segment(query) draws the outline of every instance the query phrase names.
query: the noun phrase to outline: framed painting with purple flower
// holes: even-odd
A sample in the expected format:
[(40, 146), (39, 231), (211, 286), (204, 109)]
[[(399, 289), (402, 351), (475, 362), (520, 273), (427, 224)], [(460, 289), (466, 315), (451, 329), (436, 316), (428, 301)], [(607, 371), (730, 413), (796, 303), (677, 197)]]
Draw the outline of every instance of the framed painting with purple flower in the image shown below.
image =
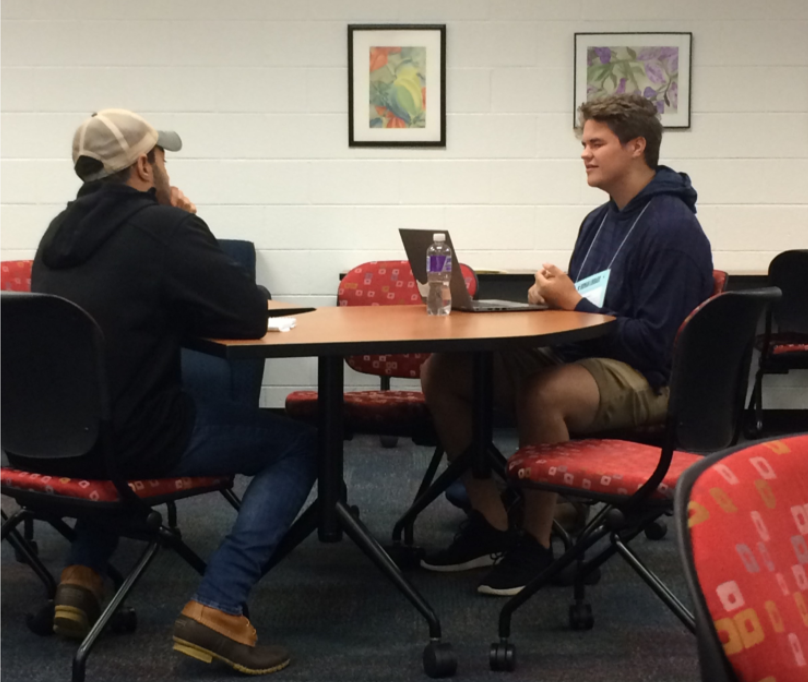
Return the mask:
[(384, 24), (380, 25), (348, 25), (348, 62), (349, 146), (404, 147), (446, 147), (446, 112), (445, 99), (446, 77), (446, 25), (407, 25)]
[(575, 90), (574, 125), (577, 125), (577, 109), (583, 102), (616, 93), (636, 92), (653, 102), (659, 111), (662, 124), (667, 128), (690, 128), (691, 61), (692, 33), (641, 33), (575, 33)]

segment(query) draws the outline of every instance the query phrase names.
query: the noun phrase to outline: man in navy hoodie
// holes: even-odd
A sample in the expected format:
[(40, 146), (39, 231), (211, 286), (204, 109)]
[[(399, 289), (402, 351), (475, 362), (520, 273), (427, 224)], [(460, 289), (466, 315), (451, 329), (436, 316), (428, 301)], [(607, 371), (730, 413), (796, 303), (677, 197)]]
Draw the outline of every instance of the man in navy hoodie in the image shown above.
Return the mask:
[[(575, 435), (661, 423), (666, 415), (674, 338), (686, 316), (712, 293), (712, 262), (710, 245), (695, 216), (696, 193), (687, 175), (658, 164), (662, 130), (655, 106), (638, 95), (616, 95), (581, 105), (583, 159), (589, 185), (609, 193), (610, 200), (590, 213), (583, 221), (566, 274), (554, 264), (544, 264), (528, 294), (530, 302), (548, 304), (551, 308), (614, 315), (618, 321), (612, 334), (593, 341), (498, 355), (495, 359), (495, 396), (498, 406), (516, 414), (520, 445), (565, 442)], [(495, 481), (464, 478), (473, 511), (468, 522), (449, 547), (421, 561), (425, 569), (448, 572), (495, 565), (478, 586), (479, 593), (508, 596), (518, 593), (530, 579), (553, 560), (550, 539), (557, 494), (526, 490), (522, 534), (513, 533)], [(449, 457), (460, 455), (471, 443), (471, 365), (468, 356), (435, 354), (423, 368), (421, 378), (426, 399)]]

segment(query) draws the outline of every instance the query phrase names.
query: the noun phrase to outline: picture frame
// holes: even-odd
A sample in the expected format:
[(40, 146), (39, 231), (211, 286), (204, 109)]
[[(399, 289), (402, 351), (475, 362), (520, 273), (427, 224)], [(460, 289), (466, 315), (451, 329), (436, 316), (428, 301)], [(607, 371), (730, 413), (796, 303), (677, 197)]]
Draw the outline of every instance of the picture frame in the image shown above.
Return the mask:
[(353, 24), (348, 26), (348, 118), (350, 147), (446, 147), (446, 25), (424, 24)]
[(575, 33), (574, 100), (573, 125), (578, 126), (577, 115), (578, 107), (588, 100), (618, 92), (639, 92), (657, 105), (664, 128), (690, 128), (691, 111), (692, 32), (629, 32), (624, 33)]

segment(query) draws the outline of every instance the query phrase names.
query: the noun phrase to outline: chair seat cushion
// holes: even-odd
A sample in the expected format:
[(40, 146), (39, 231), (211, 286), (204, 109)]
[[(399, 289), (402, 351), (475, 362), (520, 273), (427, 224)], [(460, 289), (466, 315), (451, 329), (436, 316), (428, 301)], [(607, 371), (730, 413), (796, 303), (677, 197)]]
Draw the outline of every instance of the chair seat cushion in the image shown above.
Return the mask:
[(350, 356), (346, 358), (347, 364), (356, 371), (369, 374), (401, 378), (419, 378), (421, 367), (429, 357), (429, 353), (417, 353), (415, 354), (375, 355), (364, 355)]
[[(804, 353), (808, 354), (808, 334), (804, 334), (792, 332), (778, 333), (772, 334), (769, 341), (772, 355), (779, 355), (799, 353)], [(756, 346), (758, 350), (762, 350), (765, 339), (764, 335), (758, 335), (756, 342)]]
[[(659, 460), (661, 448), (634, 442), (608, 439), (588, 439), (550, 445), (532, 445), (521, 448), (508, 461), (508, 475), (512, 480), (564, 487), (581, 491), (589, 491), (607, 496), (630, 496), (649, 479)], [(667, 474), (651, 498), (670, 500), (677, 481), (682, 472), (702, 458), (697, 455), (676, 451)]]
[[(422, 393), (418, 391), (373, 391), (345, 392), (344, 397), (344, 423), (349, 430), (364, 433), (375, 433), (406, 436), (432, 431), (432, 420)], [(286, 412), (292, 418), (312, 422), (316, 421), (318, 413), (318, 393), (314, 391), (297, 391), (288, 395), (286, 401)]]
[[(3, 487), (80, 499), (96, 502), (119, 502), (120, 497), (112, 481), (61, 477), (27, 471), (3, 466), (0, 470), (0, 483)], [(211, 476), (207, 477), (188, 477), (145, 480), (133, 480), (128, 482), (129, 487), (141, 498), (160, 498), (173, 495), (184, 496), (190, 490), (225, 487), (232, 481), (232, 476)]]

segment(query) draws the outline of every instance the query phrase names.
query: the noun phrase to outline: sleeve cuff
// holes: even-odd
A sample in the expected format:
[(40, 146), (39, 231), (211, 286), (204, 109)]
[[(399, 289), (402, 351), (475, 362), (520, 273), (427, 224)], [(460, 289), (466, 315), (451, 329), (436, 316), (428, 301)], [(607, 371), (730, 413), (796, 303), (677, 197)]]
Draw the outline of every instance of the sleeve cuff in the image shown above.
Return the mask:
[(578, 312), (582, 312), (600, 314), (604, 313), (603, 309), (595, 305), (590, 301), (586, 298), (581, 298), (574, 310)]

